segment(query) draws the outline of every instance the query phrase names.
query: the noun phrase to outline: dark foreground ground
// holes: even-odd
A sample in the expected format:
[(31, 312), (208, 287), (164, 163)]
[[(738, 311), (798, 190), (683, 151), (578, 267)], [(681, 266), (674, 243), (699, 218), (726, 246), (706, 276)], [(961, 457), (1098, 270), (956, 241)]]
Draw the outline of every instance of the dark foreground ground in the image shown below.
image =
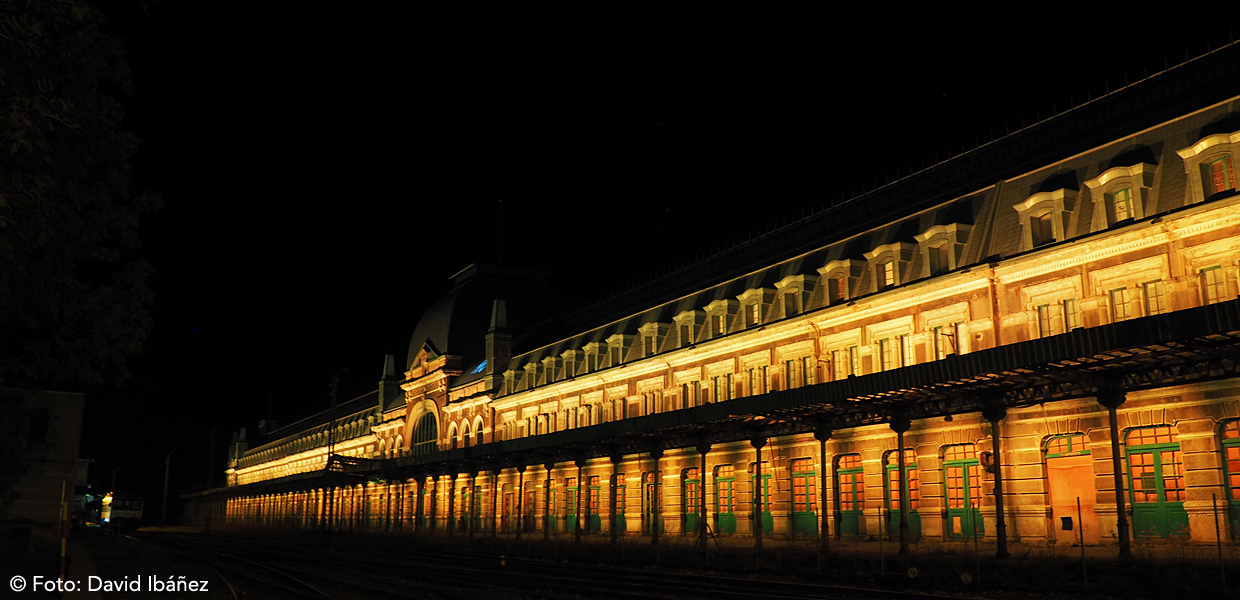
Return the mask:
[(645, 539), (629, 539), (615, 545), (594, 538), (576, 545), (570, 535), (547, 542), (540, 539), (437, 538), (413, 535), (335, 535), (327, 547), (317, 535), (244, 532), (209, 535), (186, 529), (142, 530), (129, 536), (81, 536), (72, 543), (70, 578), (85, 582), (91, 574), (121, 590), (66, 593), (11, 590), (12, 575), (56, 577), (60, 561), (53, 552), (17, 553), (0, 550), (1, 598), (183, 598), (202, 599), (331, 598), (337, 600), (388, 598), (708, 598), (715, 600), (759, 598), (904, 598), (932, 596), (1002, 598), (1125, 598), (1240, 597), (1240, 563), (1226, 553), (1221, 566), (1216, 549), (1172, 544), (1138, 547), (1134, 561), (1123, 563), (1111, 557), (1108, 548), (1089, 548), (1083, 566), (1079, 547), (1032, 551), (1016, 545), (1013, 558), (998, 560), (986, 546), (919, 546), (911, 557), (897, 557), (893, 547), (837, 545), (820, 563), (816, 543), (770, 545), (756, 558), (752, 547), (742, 539), (713, 542), (707, 556), (683, 538), (665, 540), (657, 550)]

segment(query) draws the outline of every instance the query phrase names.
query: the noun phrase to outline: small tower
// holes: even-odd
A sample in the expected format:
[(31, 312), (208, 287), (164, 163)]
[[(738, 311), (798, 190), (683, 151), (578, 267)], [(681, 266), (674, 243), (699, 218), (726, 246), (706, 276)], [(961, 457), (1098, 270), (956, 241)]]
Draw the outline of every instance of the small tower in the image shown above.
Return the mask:
[(400, 387), (401, 377), (397, 372), (395, 365), (395, 357), (391, 354), (385, 355), (383, 370), (379, 383), (378, 394), (378, 401), (380, 413), (391, 409), (399, 402), (403, 402), (404, 394)]
[(486, 384), (489, 390), (497, 390), (503, 383), (503, 372), (508, 366), (511, 356), (511, 343), (512, 337), (507, 328), (507, 323), (505, 303), (504, 299), (495, 299), (493, 302), (490, 326), (485, 337), (485, 354), (486, 366), (484, 371)]

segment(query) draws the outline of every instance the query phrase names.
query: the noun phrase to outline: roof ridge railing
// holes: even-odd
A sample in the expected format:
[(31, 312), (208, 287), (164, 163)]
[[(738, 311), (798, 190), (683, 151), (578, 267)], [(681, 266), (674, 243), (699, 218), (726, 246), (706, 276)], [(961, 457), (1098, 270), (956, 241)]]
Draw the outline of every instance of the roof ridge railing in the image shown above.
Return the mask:
[(929, 171), (957, 161), (989, 147), (996, 143), (1062, 118), (1149, 81), (1185, 67), (1204, 58), (1240, 45), (1240, 41), (1231, 40), (1226, 44), (1194, 56), (1189, 56), (1187, 47), (1185, 60), (1170, 66), (1164, 56), (1164, 69), (1147, 74), (1129, 83), (1125, 74), (1125, 85), (1112, 90), (1104, 84), (1105, 93), (1094, 98), (1087, 87), (1087, 100), (1079, 104), (1070, 96), (1068, 109), (1059, 112), (1053, 102), (1050, 115), (1043, 119), (1038, 112), (1034, 121), (1027, 126), (1022, 122), (1020, 129), (1011, 130), (1000, 137), (993, 137), (986, 143), (976, 142), (972, 148), (967, 149), (963, 141), (960, 152), (952, 155), (950, 147), (946, 157), (933, 163), (915, 170), (911, 166), (908, 174), (887, 180), (882, 184), (867, 188), (863, 184), (861, 193), (854, 192), (847, 198), (842, 192), (840, 201), (820, 202), (799, 218), (790, 220), (784, 216), (784, 223), (771, 229), (769, 225), (763, 233), (748, 235), (743, 240), (725, 245), (712, 252), (699, 253), (681, 262), (678, 266), (665, 269), (657, 275), (638, 280), (636, 285), (621, 286), (570, 308), (568, 314), (585, 313), (604, 305), (616, 303), (616, 296), (628, 295), (647, 288), (658, 280), (670, 279), (675, 275), (692, 270), (701, 265), (775, 235), (820, 215), (848, 205)]

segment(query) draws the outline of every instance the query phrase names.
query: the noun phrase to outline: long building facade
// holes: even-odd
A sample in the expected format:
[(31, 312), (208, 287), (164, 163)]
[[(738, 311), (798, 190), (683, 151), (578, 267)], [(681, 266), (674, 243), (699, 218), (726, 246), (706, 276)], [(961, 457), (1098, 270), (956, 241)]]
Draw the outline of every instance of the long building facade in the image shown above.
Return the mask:
[(1215, 541), (1215, 506), (1223, 514), (1222, 536), (1240, 537), (1240, 237), (1240, 103), (1236, 46), (1229, 46), (680, 270), (586, 307), (563, 309), (543, 274), (511, 267), (472, 265), (453, 277), (451, 289), (420, 320), (404, 361), (387, 356), (377, 391), (273, 432), (253, 449), (239, 435), (230, 458), (228, 488), (208, 493), (231, 523), (539, 535), (726, 535), (824, 540), (886, 536), (907, 542), (988, 539), (1029, 543), (1117, 543), (1125, 553), (1130, 541)]

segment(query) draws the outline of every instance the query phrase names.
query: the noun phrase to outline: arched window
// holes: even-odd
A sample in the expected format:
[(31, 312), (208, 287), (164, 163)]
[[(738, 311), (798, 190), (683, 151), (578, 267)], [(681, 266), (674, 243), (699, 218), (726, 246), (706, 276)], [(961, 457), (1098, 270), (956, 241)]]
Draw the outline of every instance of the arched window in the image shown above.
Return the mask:
[[(461, 427), (461, 447), (469, 447), (470, 443), (470, 430), (468, 422), (464, 422)], [(453, 448), (457, 447), (455, 436), (453, 439)]]
[(474, 430), (474, 445), (479, 445), (483, 443), (483, 424), (481, 418), (475, 419)]
[(415, 455), (421, 455), (433, 453), (437, 451), (438, 434), (437, 423), (434, 413), (428, 412), (420, 418), (414, 430), (413, 436), (412, 453)]

